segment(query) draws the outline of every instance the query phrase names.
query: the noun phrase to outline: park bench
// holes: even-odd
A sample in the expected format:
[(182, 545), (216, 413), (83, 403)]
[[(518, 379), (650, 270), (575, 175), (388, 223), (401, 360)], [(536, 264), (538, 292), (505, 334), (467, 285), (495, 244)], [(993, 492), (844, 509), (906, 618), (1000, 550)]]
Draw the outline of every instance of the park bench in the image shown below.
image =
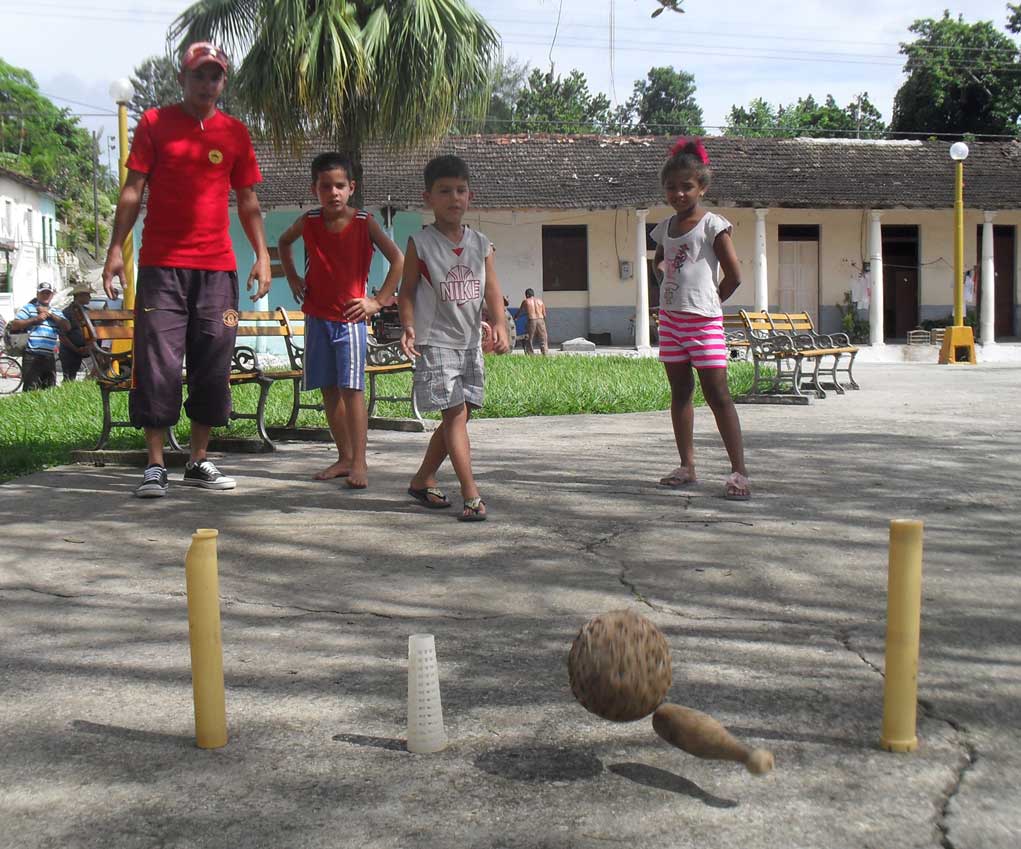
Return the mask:
[[(740, 314), (723, 314), (723, 323), (725, 339), (730, 359), (747, 359), (750, 346), (745, 333), (744, 323)], [(650, 313), (650, 331), (658, 340), (659, 330), (659, 308), (654, 308)], [(634, 315), (629, 319), (631, 336), (634, 336)]]
[[(861, 389), (853, 377), (852, 368), (858, 350), (844, 333), (824, 334), (816, 332), (809, 313), (771, 313), (740, 310), (754, 366), (753, 384), (749, 394), (787, 394), (797, 397), (807, 397), (802, 389), (806, 386), (820, 398), (826, 397), (822, 379), (840, 394), (846, 394), (838, 375), (845, 374), (848, 388)], [(806, 370), (806, 365), (811, 365), (811, 371)]]
[[(388, 342), (378, 342), (370, 327), (366, 364), (366, 375), (368, 382), (368, 417), (373, 417), (377, 403), (381, 401), (410, 403), (414, 419), (421, 424), (423, 421), (410, 383), (408, 395), (380, 395), (377, 380), (381, 376), (413, 371), (414, 364), (401, 349), (399, 339)], [(283, 372), (266, 372), (273, 379), (291, 379), (293, 383), (293, 402), (291, 414), (285, 427), (290, 430), (296, 427), (299, 414), (302, 409), (323, 411), (322, 403), (306, 403), (301, 400), (304, 348), (304, 314), (299, 311), (287, 311), (279, 307), (275, 313), (281, 327), (286, 330), (283, 334), (290, 368)]]
[(723, 324), (726, 344), (728, 349), (730, 359), (747, 359), (749, 355), (750, 345), (745, 332), (744, 322), (741, 314), (723, 314)]
[[(271, 451), (275, 448), (266, 427), (265, 412), (269, 392), (276, 381), (292, 381), (294, 402), (287, 427), (294, 428), (300, 409), (322, 410), (322, 404), (301, 403), (302, 360), (305, 347), (298, 340), (304, 336), (304, 317), (303, 313), (279, 308), (272, 311), (239, 311), (237, 332), (238, 341), (259, 337), (283, 337), (290, 367), (279, 369), (262, 367), (259, 353), (247, 344), (237, 344), (234, 350), (229, 376), (230, 387), (249, 384), (260, 386), (255, 412), (242, 412), (232, 408), (229, 418), (253, 420), (265, 449)], [(83, 310), (83, 330), (96, 366), (103, 411), (103, 427), (95, 451), (105, 448), (113, 428), (133, 426), (129, 421), (114, 421), (111, 410), (112, 393), (127, 391), (131, 388), (132, 350), (117, 352), (108, 349), (111, 344), (132, 340), (134, 312), (127, 310)], [(382, 396), (377, 393), (376, 378), (380, 375), (413, 370), (413, 365), (400, 349), (399, 343), (377, 344), (370, 334), (366, 373), (370, 381), (369, 416), (373, 414), (377, 402), (381, 400), (410, 402), (415, 419), (422, 421), (411, 390), (407, 396)], [(172, 428), (168, 428), (167, 437), (172, 449), (179, 451), (183, 449)]]

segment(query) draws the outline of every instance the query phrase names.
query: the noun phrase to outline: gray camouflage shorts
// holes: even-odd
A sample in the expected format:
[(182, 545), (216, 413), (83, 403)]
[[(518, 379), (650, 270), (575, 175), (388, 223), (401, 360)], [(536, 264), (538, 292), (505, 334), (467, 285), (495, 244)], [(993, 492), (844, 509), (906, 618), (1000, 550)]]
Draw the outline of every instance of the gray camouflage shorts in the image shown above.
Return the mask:
[(484, 391), (484, 366), (481, 348), (459, 350), (423, 345), (417, 347), (421, 355), (416, 362), (414, 374), (414, 392), (419, 409), (424, 411), (445, 410), (465, 404), (478, 408), (483, 405)]

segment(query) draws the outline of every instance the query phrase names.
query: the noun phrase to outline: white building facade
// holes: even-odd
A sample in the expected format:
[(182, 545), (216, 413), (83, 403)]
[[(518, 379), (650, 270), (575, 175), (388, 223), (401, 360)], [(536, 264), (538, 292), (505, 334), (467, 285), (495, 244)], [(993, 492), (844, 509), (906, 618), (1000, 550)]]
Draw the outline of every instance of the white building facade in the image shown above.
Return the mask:
[[(903, 340), (909, 330), (948, 318), (953, 312), (953, 165), (944, 142), (787, 139), (742, 139), (706, 138), (714, 174), (705, 205), (729, 219), (742, 269), (742, 285), (724, 308), (729, 314), (741, 308), (809, 312), (824, 333), (842, 329), (847, 300), (873, 346)], [(673, 212), (663, 202), (658, 173), (671, 140), (654, 137), (532, 136), (451, 137), (433, 149), (411, 155), (369, 146), (363, 153), (365, 206), (391, 228), (399, 247), (430, 218), (422, 203), (422, 167), (433, 154), (455, 153), (469, 162), (475, 199), (465, 222), (485, 232), (497, 246), (496, 266), (503, 291), (515, 307), (530, 287), (546, 300), (551, 342), (587, 335), (604, 344), (645, 346), (643, 310), (654, 310), (659, 298), (650, 265), (654, 245), (642, 236)], [(1021, 336), (1021, 254), (1017, 241), (1021, 218), (1021, 143), (975, 143), (965, 166), (965, 257), (967, 306), (982, 345)], [(259, 188), (270, 244), (301, 212), (313, 205), (307, 161), (326, 146), (311, 146), (305, 160), (258, 145), (258, 154), (265, 181)], [(240, 268), (250, 268), (252, 256), (235, 215), (231, 225)], [(282, 278), (273, 288), (267, 305), (296, 307)], [(385, 273), (378, 256), (369, 285), (378, 285)]]
[(56, 198), (35, 180), (0, 168), (0, 316), (9, 321), (18, 308), (32, 299), (40, 282), (50, 282), (59, 290), (63, 285), (63, 275), (58, 261), (57, 236), (60, 227), (56, 217)]

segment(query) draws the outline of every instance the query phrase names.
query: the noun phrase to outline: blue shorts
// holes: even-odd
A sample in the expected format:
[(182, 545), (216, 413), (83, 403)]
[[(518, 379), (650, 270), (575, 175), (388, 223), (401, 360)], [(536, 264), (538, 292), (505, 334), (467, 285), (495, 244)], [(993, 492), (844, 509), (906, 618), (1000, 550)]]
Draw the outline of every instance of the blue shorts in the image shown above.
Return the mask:
[(303, 390), (337, 387), (344, 389), (364, 390), (367, 346), (367, 330), (365, 322), (349, 323), (322, 319), (311, 316), (305, 316), (305, 340)]

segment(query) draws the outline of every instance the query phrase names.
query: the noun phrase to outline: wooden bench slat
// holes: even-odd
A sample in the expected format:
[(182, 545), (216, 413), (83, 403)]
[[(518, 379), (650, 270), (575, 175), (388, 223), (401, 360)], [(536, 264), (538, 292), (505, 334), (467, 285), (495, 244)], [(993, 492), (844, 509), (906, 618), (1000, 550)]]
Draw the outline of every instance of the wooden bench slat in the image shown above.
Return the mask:
[[(781, 386), (790, 385), (789, 391), (781, 393), (804, 397), (802, 381), (822, 399), (826, 394), (819, 379), (824, 377), (842, 395), (845, 391), (838, 378), (838, 372), (847, 375), (849, 388), (860, 389), (852, 374), (853, 364), (859, 349), (854, 345), (840, 344), (848, 339), (846, 334), (837, 333), (831, 334), (817, 333), (811, 315), (805, 312), (774, 313), (742, 310), (740, 314), (749, 344), (755, 371), (751, 395), (761, 391), (781, 392)], [(771, 377), (760, 373), (760, 367), (767, 363), (774, 373)], [(770, 385), (767, 389), (759, 387), (766, 380)], [(810, 364), (812, 368), (809, 372), (802, 369)]]
[(100, 321), (121, 321), (134, 319), (135, 315), (133, 310), (125, 310), (104, 309), (100, 310), (88, 310), (89, 317), (93, 322)]
[(271, 326), (238, 325), (236, 335), (243, 337), (271, 337), (275, 336), (284, 337), (294, 335), (285, 327), (279, 325)]
[[(230, 386), (260, 383), (260, 396), (257, 413), (241, 413), (231, 408), (231, 418), (255, 419), (261, 440), (273, 451), (273, 446), (263, 421), (266, 394), (273, 383), (282, 380), (300, 381), (303, 376), (301, 368), (303, 345), (294, 341), (304, 336), (305, 316), (301, 311), (269, 310), (242, 310), (238, 312), (237, 338), (241, 339), (278, 337), (285, 340), (291, 367), (278, 370), (265, 370), (259, 367), (258, 354), (247, 345), (238, 345), (234, 351), (233, 369), (228, 378)], [(115, 354), (108, 351), (99, 351), (99, 342), (133, 339), (134, 312), (130, 310), (97, 310), (84, 312), (84, 328), (86, 336), (103, 371), (98, 380), (102, 393), (105, 424), (95, 450), (99, 450), (106, 446), (112, 427), (128, 426), (123, 422), (114, 422), (110, 414), (110, 397), (112, 393), (130, 390), (131, 350)], [(368, 398), (370, 416), (377, 400), (410, 402), (415, 420), (422, 421), (412, 392), (405, 396), (383, 396), (376, 393), (376, 378), (381, 375), (413, 371), (414, 364), (393, 348), (397, 343), (377, 344), (369, 327), (370, 360), (365, 370), (369, 385)], [(300, 402), (301, 386), (296, 387), (289, 427), (294, 427), (300, 409), (322, 409), (320, 405)], [(372, 364), (373, 352), (377, 357), (386, 360), (386, 364)], [(178, 444), (172, 439), (172, 447), (179, 449)], [(393, 362), (399, 356), (403, 361)]]
[(113, 340), (133, 339), (133, 335), (134, 331), (132, 327), (111, 325), (101, 325), (95, 328), (94, 338), (102, 341)]

